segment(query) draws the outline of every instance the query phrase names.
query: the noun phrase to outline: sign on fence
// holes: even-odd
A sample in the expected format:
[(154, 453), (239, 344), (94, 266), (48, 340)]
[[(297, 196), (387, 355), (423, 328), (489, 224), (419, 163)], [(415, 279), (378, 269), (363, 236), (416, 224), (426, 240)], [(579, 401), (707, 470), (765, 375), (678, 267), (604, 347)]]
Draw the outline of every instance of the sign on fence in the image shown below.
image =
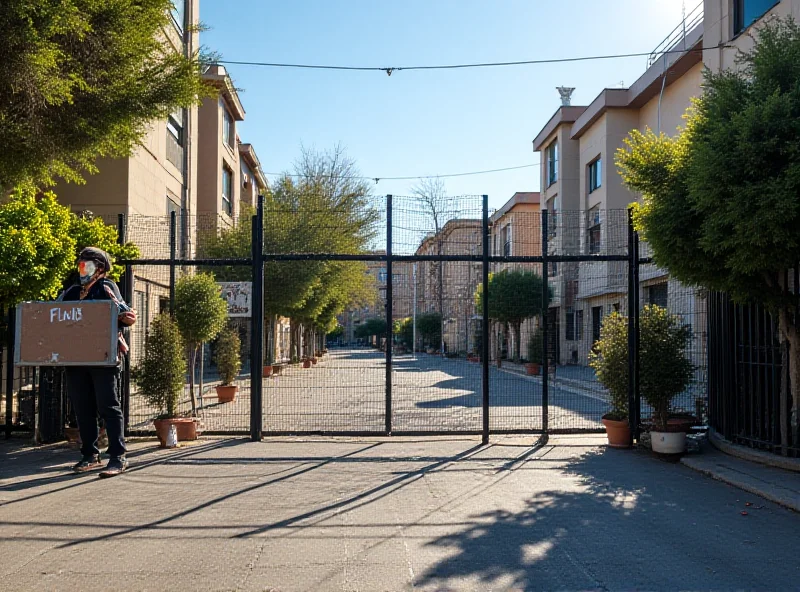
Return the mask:
[(222, 297), (226, 300), (228, 307), (228, 317), (251, 317), (252, 311), (252, 282), (218, 282), (221, 292)]
[(35, 302), (23, 303), (17, 307), (17, 321), (15, 363), (20, 366), (115, 366), (117, 362), (118, 334), (117, 320), (118, 312), (116, 304), (111, 301), (80, 301), (76, 302)]

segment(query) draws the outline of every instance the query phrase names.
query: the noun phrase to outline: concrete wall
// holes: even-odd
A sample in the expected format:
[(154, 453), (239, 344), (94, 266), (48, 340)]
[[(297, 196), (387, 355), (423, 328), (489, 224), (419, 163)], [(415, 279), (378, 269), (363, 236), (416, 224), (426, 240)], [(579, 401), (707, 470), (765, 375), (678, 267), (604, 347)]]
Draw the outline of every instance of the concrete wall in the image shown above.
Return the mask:
[[(683, 127), (684, 123), (683, 116), (691, 104), (691, 98), (699, 96), (702, 92), (703, 72), (703, 63), (698, 63), (682, 76), (665, 88), (661, 104), (661, 131), (670, 136), (676, 135), (679, 127)], [(639, 110), (638, 130), (644, 131), (649, 128), (655, 132), (658, 132), (658, 113), (659, 99), (658, 94)]]
[[(704, 0), (704, 32), (703, 47), (712, 49), (706, 49), (703, 53), (704, 64), (713, 71), (717, 72), (723, 69), (731, 69), (736, 68), (735, 58), (738, 50), (746, 51), (752, 48), (753, 40), (750, 35), (760, 22), (772, 16), (793, 17), (795, 21), (800, 21), (800, 0), (782, 0), (761, 17), (761, 19), (737, 35), (734, 35), (734, 20), (732, 0)], [(732, 47), (718, 48), (723, 43)]]

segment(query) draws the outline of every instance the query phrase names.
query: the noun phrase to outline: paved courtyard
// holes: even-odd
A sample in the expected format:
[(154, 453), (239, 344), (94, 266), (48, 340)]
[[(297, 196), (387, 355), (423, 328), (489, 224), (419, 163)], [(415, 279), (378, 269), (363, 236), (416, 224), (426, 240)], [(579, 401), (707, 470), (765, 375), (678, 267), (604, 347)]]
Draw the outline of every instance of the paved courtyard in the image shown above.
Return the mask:
[(800, 516), (644, 451), (610, 450), (599, 436), (559, 436), (542, 448), (533, 447), (533, 437), (495, 437), (489, 446), (480, 446), (477, 438), (275, 438), (256, 443), (227, 439), (205, 440), (174, 450), (157, 450), (150, 441), (132, 444), (130, 472), (109, 481), (66, 473), (77, 451), (58, 447), (31, 449), (17, 442), (0, 443), (0, 586), (9, 592), (65, 590), (275, 591), (290, 592), (427, 590), (434, 591), (541, 590), (796, 590), (800, 575), (795, 548)]
[[(384, 354), (372, 349), (333, 350), (312, 368), (287, 367), (282, 374), (264, 380), (263, 427), (266, 432), (319, 431), (345, 431), (382, 432), (385, 426), (386, 375)], [(392, 392), (393, 431), (480, 431), (482, 426), (481, 364), (424, 354), (395, 356), (393, 361)], [(530, 377), (491, 366), (490, 371), (490, 426), (492, 430), (539, 430), (542, 424), (542, 382), (540, 377)], [(557, 430), (602, 429), (600, 419), (607, 410), (606, 396), (597, 382), (588, 378), (583, 383), (573, 379), (563, 380), (558, 372), (550, 386), (550, 427)], [(200, 415), (206, 430), (225, 431), (249, 431), (249, 381), (242, 380), (237, 401), (218, 405), (213, 389), (205, 397)], [(132, 401), (132, 424), (135, 429), (149, 429), (148, 419), (156, 414), (135, 396)]]

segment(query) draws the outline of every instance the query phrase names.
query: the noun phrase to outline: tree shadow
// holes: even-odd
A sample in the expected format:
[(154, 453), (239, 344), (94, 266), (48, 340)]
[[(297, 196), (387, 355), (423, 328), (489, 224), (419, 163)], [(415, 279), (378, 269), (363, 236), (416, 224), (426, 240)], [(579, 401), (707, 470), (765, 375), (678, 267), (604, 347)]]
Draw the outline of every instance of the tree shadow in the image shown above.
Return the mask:
[[(797, 576), (788, 544), (800, 518), (785, 526), (779, 515), (773, 520), (783, 531), (763, 536), (763, 524), (745, 521), (729, 501), (719, 500), (720, 484), (704, 479), (688, 490), (684, 467), (666, 468), (664, 463), (636, 451), (603, 450), (591, 452), (568, 464), (565, 471), (576, 480), (574, 490), (554, 489), (537, 492), (523, 501), (509, 500), (509, 508), (493, 509), (470, 516), (462, 531), (438, 537), (426, 544), (447, 557), (420, 574), (414, 584), (442, 591), (464, 589), (565, 590), (670, 589), (782, 589)], [(760, 565), (776, 566), (767, 570), (753, 569)], [(698, 496), (686, 498), (687, 491), (692, 491)]]

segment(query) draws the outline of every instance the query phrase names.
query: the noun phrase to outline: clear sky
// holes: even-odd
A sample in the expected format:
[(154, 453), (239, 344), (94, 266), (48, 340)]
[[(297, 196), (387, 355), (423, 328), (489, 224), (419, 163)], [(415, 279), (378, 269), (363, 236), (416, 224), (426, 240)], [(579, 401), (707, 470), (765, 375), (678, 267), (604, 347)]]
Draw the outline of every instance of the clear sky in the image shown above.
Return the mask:
[[(354, 72), (266, 68), (237, 65), (228, 66), (247, 114), (238, 131), (242, 141), (253, 143), (266, 173), (288, 171), (303, 145), (325, 151), (340, 142), (367, 177), (439, 175), (539, 163), (531, 142), (561, 103), (555, 86), (574, 86), (573, 105), (589, 104), (603, 88), (631, 84), (646, 70), (646, 57), (613, 60), (464, 70), (395, 72), (391, 77), (381, 72)], [(682, 0), (409, 0), (200, 0), (201, 21), (211, 29), (202, 34), (202, 43), (231, 60), (388, 67), (397, 66), (524, 60), (651, 51), (681, 22)], [(539, 190), (539, 171), (534, 167), (514, 171), (445, 179), (449, 195), (489, 193), (491, 207), (499, 207), (516, 191)], [(381, 181), (375, 188), (376, 193), (408, 194), (415, 181)], [(687, 13), (701, 0), (686, 0)]]

